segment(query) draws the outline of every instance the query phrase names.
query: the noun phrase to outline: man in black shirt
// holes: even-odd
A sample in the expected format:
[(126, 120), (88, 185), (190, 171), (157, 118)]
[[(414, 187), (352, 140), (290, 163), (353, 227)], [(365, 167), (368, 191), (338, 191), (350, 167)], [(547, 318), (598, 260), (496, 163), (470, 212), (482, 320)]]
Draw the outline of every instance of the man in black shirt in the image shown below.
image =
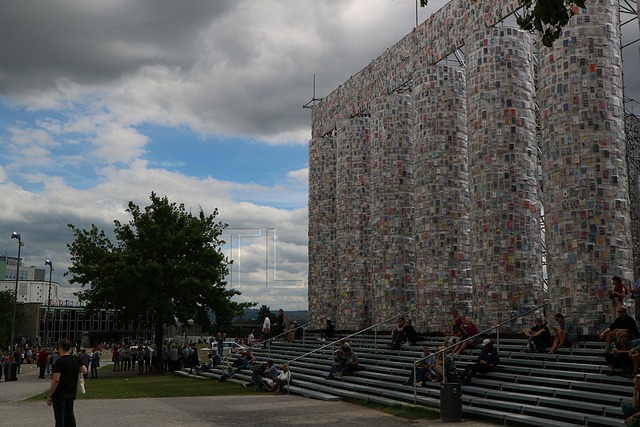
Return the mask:
[(535, 325), (527, 331), (525, 333), (529, 340), (529, 346), (532, 351), (542, 351), (551, 346), (551, 335), (548, 326), (544, 324), (542, 317), (535, 320)]
[(62, 340), (59, 345), (59, 351), (60, 357), (54, 366), (52, 372), (52, 380), (49, 393), (46, 404), (53, 407), (56, 426), (75, 427), (76, 423), (73, 409), (79, 373), (86, 374), (87, 370), (85, 366), (81, 364), (79, 358), (70, 354), (71, 344), (70, 340)]
[(498, 352), (494, 349), (490, 339), (485, 339), (483, 342), (483, 349), (479, 355), (475, 364), (467, 365), (461, 379), (463, 385), (468, 385), (473, 376), (477, 373), (485, 373), (493, 371), (500, 361)]
[(607, 337), (606, 338), (606, 348), (610, 347), (612, 341), (616, 340), (618, 330), (627, 330), (630, 341), (640, 338), (640, 333), (636, 321), (632, 317), (628, 316), (626, 307), (620, 305), (617, 309), (617, 314), (618, 316), (612, 324), (599, 335), (600, 339)]
[(330, 320), (326, 319), (326, 326), (325, 330), (321, 333), (319, 340), (324, 341), (327, 339), (333, 339), (335, 335), (335, 327)]

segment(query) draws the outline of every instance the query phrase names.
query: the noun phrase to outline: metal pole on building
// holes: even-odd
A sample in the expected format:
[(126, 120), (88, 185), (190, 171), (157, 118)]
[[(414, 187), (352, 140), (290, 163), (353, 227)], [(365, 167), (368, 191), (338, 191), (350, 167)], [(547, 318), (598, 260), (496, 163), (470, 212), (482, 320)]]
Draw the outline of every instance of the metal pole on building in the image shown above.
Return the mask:
[(50, 343), (48, 331), (48, 314), (50, 310), (51, 302), (52, 275), (53, 268), (51, 260), (47, 259), (44, 264), (50, 266), (49, 286), (48, 295), (47, 308), (45, 318), (45, 324), (44, 345), (49, 347)]
[(17, 309), (17, 301), (18, 287), (19, 275), (21, 247), (23, 246), (20, 233), (14, 231), (11, 236), (11, 239), (18, 239), (18, 255), (17, 262), (16, 277), (14, 293), (14, 303), (12, 321), (10, 341), (10, 358), (13, 359), (13, 353), (15, 350), (14, 346), (15, 334), (15, 328)]

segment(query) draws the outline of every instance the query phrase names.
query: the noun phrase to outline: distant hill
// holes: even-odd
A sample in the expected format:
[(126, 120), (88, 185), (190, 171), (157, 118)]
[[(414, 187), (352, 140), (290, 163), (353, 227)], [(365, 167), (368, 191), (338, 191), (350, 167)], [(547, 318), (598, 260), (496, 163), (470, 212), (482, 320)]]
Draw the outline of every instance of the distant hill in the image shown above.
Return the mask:
[[(285, 318), (291, 320), (295, 320), (299, 323), (306, 323), (308, 318), (308, 310), (302, 310), (286, 311), (285, 309)], [(244, 315), (235, 318), (234, 322), (245, 320), (258, 320), (259, 308), (253, 308), (251, 309), (244, 309)], [(277, 317), (277, 309), (272, 310), (272, 314)]]

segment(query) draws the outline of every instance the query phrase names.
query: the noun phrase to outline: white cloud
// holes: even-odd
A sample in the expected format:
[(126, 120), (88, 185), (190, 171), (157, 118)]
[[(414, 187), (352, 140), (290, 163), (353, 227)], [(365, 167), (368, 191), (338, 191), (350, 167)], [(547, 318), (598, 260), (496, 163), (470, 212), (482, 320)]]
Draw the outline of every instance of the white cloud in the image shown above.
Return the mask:
[(144, 146), (148, 142), (149, 138), (139, 133), (134, 128), (123, 128), (116, 125), (112, 125), (107, 128), (99, 130), (97, 136), (90, 141), (99, 147), (94, 154), (100, 159), (112, 163), (117, 162), (128, 163), (138, 158), (145, 153)]
[[(278, 277), (306, 282), (307, 244), (307, 169), (303, 160), (273, 172), (266, 160), (262, 166), (270, 180), (242, 184), (215, 173), (180, 173), (161, 168), (207, 165), (208, 157), (196, 151), (194, 158), (155, 156), (158, 145), (144, 127), (163, 126), (171, 133), (187, 128), (218, 144), (226, 137), (248, 140), (276, 150), (305, 145), (310, 137), (310, 112), (301, 108), (313, 96), (312, 77), (316, 73), (316, 97), (324, 97), (411, 31), (415, 20), (415, 2), (381, 0), (307, 1), (293, 0), (229, 1), (119, 0), (104, 2), (31, 0), (27, 2), (4, 2), (0, 22), (0, 99), (8, 115), (0, 126), (0, 142), (5, 150), (0, 157), (0, 241), (7, 252), (16, 246), (8, 239), (12, 230), (21, 232), (26, 244), (22, 253), (28, 264), (40, 265), (49, 257), (56, 265), (53, 279), (66, 283), (61, 275), (70, 264), (66, 245), (72, 238), (67, 222), (86, 229), (93, 223), (109, 232), (115, 219), (127, 222), (126, 205), (129, 199), (144, 207), (151, 191), (196, 210), (200, 206), (207, 212), (219, 207), (221, 220), (231, 226), (278, 230)], [(306, 289), (273, 289), (265, 287), (265, 241), (257, 239), (241, 249), (246, 281), (237, 284), (245, 294), (239, 298), (277, 306), (305, 308)], [(428, 8), (419, 9), (421, 22), (447, 1), (431, 0)], [(632, 62), (637, 69), (637, 51), (633, 48), (625, 67)], [(638, 79), (627, 79), (627, 87), (638, 93)]]
[(291, 171), (287, 174), (288, 177), (294, 180), (299, 181), (304, 184), (308, 184), (308, 175), (309, 171), (308, 168), (303, 168), (305, 169), (302, 169)]

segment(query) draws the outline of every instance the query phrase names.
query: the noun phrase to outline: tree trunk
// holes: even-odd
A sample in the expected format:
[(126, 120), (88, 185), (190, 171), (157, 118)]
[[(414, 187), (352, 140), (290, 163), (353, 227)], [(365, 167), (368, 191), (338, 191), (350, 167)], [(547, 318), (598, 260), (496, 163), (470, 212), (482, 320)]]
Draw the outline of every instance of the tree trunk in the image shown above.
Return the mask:
[(155, 326), (155, 347), (154, 352), (156, 352), (155, 356), (155, 363), (153, 367), (153, 372), (159, 374), (163, 373), (163, 363), (162, 359), (163, 345), (163, 324), (159, 322)]

